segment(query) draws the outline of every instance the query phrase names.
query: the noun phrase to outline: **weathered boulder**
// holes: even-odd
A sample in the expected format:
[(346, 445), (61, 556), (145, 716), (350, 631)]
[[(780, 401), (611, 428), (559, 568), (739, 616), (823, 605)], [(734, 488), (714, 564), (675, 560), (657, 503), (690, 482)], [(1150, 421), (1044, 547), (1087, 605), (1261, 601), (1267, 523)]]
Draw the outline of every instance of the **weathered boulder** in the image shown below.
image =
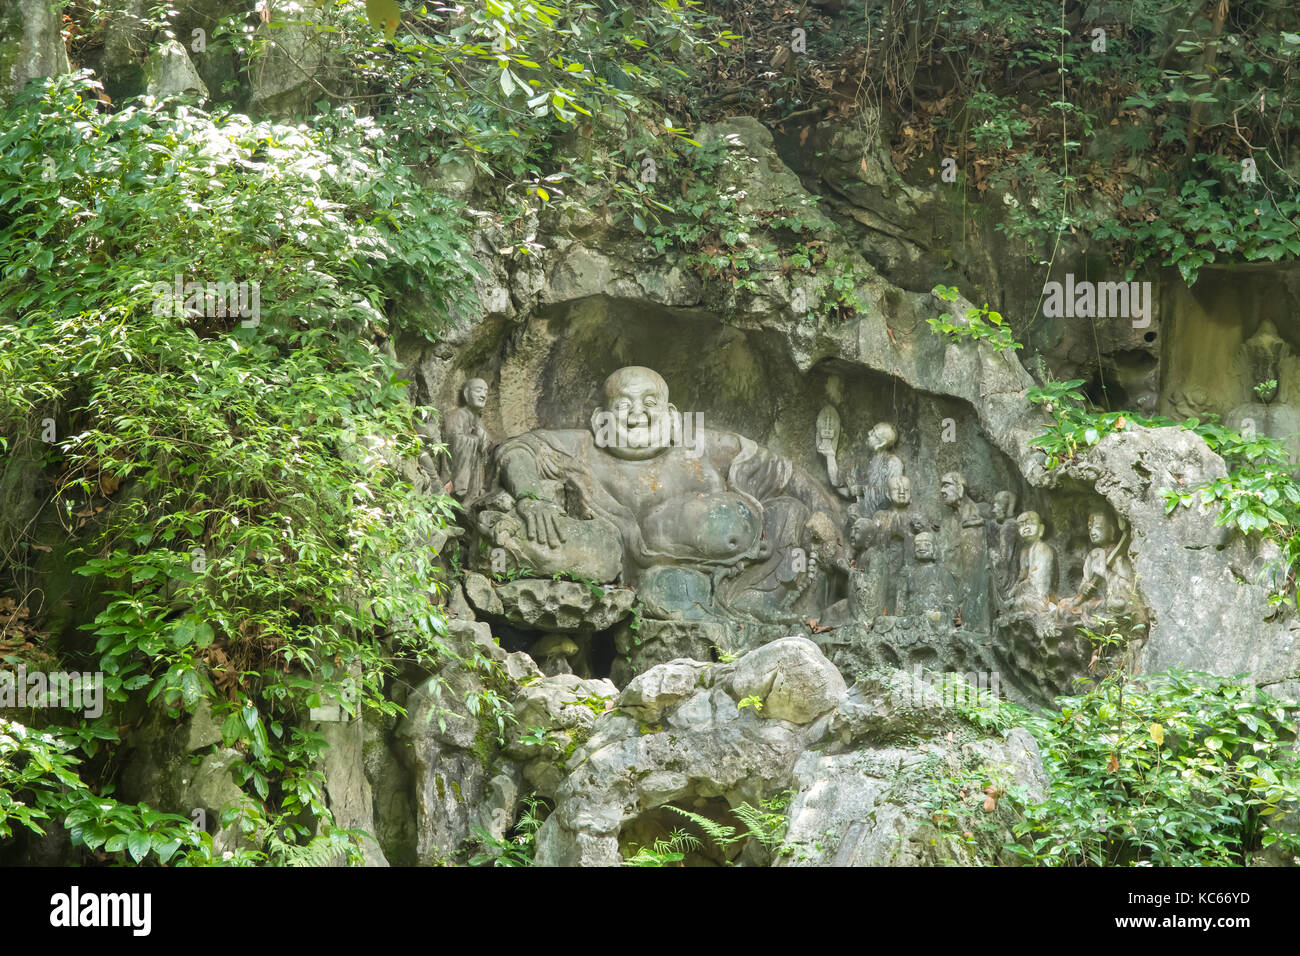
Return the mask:
[[(513, 701), (516, 729), (506, 751), (516, 759), (526, 760), (545, 753), (549, 749), (562, 752), (576, 741), (585, 741), (590, 734), (598, 715), (604, 713), (618, 693), (617, 688), (607, 680), (585, 680), (570, 674), (560, 674), (533, 681), (522, 688)], [(539, 734), (549, 741), (544, 744), (535, 739)]]
[[(756, 804), (767, 794), (787, 784), (798, 754), (825, 733), (825, 720), (798, 725), (781, 719), (763, 719), (750, 707), (743, 708), (721, 687), (734, 668), (767, 675), (769, 686), (793, 687), (811, 673), (822, 673), (804, 657), (821, 653), (808, 641), (810, 648), (779, 649), (766, 655), (756, 651), (732, 665), (709, 665), (683, 660), (657, 666), (638, 678), (623, 699), (633, 713), (657, 713), (663, 723), (651, 725), (620, 713), (597, 717), (593, 736), (573, 754), (567, 765), (574, 768), (555, 790), (556, 808), (537, 835), (537, 861), (543, 865), (607, 865), (619, 862), (619, 831), (641, 815), (673, 800), (723, 798), (734, 805), (746, 801)], [(761, 655), (752, 666), (745, 663), (753, 654)], [(823, 674), (824, 687), (834, 684)], [(697, 685), (688, 696), (687, 683)]]
[[(884, 671), (846, 692), (839, 676), (811, 642), (797, 637), (758, 648), (728, 666), (678, 660), (647, 670), (623, 691), (615, 712), (596, 716), (591, 737), (565, 762), (572, 770), (554, 790), (555, 808), (537, 835), (538, 865), (590, 866), (619, 864), (629, 842), (673, 822), (653, 819), (668, 804), (710, 815), (746, 803), (756, 808), (788, 788), (793, 791), (787, 835), (778, 848), (766, 833), (771, 858), (785, 865), (930, 865), (949, 861), (971, 865), (995, 859), (1016, 818), (1011, 800), (1001, 804), (967, 780), (1039, 801), (1045, 795), (1046, 781), (1034, 739), (1020, 729), (1001, 737), (979, 730), (949, 701), (916, 675)], [(955, 811), (981, 814), (978, 839), (939, 832), (932, 820), (935, 777), (952, 776), (949, 798), (982, 802)], [(767, 699), (762, 712), (738, 705), (737, 688)], [(740, 862), (764, 862), (769, 851), (747, 849)], [(807, 699), (800, 709), (790, 699), (801, 687)], [(995, 802), (986, 815), (983, 800)]]
[(497, 592), (488, 578), (483, 575), (470, 572), (465, 575), (463, 587), (467, 599), (470, 605), (480, 613), (498, 616), (504, 614), (504, 606)]
[[(905, 866), (1015, 862), (1001, 850), (1011, 839), (1017, 813), (999, 797), (1013, 790), (1021, 800), (1042, 801), (1049, 785), (1035, 740), (1024, 728), (1015, 728), (1003, 737), (992, 737), (969, 722), (952, 701), (916, 675), (900, 671), (882, 671), (854, 686), (841, 702), (830, 726), (837, 745), (803, 754), (794, 770), (795, 785), (788, 828), (774, 865)], [(970, 829), (957, 832), (941, 830), (936, 823), (936, 808), (949, 812)]]
[(618, 700), (618, 708), (639, 720), (649, 723), (657, 722), (664, 711), (675, 706), (696, 692), (708, 667), (695, 661), (680, 659), (650, 669), (634, 678), (623, 691)]
[(804, 724), (833, 709), (847, 687), (837, 669), (825, 658), (815, 643), (805, 637), (787, 637), (764, 646), (743, 656), (731, 673), (727, 687), (736, 700), (757, 696), (762, 702), (761, 716)]
[(189, 93), (193, 93), (205, 98), (209, 95), (208, 89), (183, 46), (175, 40), (169, 40), (152, 52), (144, 67), (146, 91), (149, 95), (159, 98)]

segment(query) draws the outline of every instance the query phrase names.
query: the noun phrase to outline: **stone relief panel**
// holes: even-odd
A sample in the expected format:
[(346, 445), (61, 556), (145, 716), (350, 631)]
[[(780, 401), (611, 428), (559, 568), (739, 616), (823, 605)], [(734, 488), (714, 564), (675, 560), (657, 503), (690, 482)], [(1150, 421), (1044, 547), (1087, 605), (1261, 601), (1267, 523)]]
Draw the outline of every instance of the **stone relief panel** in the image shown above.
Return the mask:
[[(703, 659), (741, 653), (792, 633), (809, 636), (849, 673), (882, 664), (1005, 673), (1004, 686), (1026, 701), (1066, 692), (1090, 661), (1084, 629), (1116, 617), (1142, 618), (1128, 536), (1100, 498), (1028, 489), (1012, 465), (985, 442), (971, 413), (950, 399), (913, 392), (882, 377), (826, 365), (803, 373), (774, 366), (759, 344), (731, 342), (743, 374), (734, 390), (721, 375), (716, 404), (707, 397), (708, 360), (689, 375), (687, 358), (712, 332), (667, 349), (672, 381), (688, 381), (689, 406), (658, 369), (629, 363), (600, 377), (551, 342), (542, 365), (569, 369), (529, 414), (520, 407), (492, 409), (493, 399), (511, 392), (489, 381), (519, 376), (503, 369), (463, 381), (441, 419), (445, 485), (461, 505), (458, 562), (474, 579), (468, 603), (523, 648), (549, 641), (551, 667), (623, 683), (649, 667), (681, 656)], [(737, 403), (736, 393), (750, 394), (756, 365), (771, 385), (762, 402)], [(603, 613), (596, 614), (560, 586), (591, 589)], [(483, 423), (531, 420), (539, 423), (492, 436)], [(629, 333), (647, 355), (657, 354), (638, 333)], [(527, 588), (504, 586), (515, 579), (534, 582)]]

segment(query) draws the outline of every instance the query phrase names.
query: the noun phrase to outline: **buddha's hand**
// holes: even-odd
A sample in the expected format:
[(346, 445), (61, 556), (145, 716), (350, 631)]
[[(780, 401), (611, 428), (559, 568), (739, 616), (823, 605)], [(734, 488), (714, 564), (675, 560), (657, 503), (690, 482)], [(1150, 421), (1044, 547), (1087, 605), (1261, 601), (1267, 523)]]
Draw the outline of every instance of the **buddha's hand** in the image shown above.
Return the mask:
[(526, 534), (529, 539), (547, 547), (553, 548), (564, 542), (564, 536), (559, 525), (558, 518), (563, 515), (562, 509), (555, 503), (532, 498), (522, 498), (517, 502), (516, 509), (524, 523)]

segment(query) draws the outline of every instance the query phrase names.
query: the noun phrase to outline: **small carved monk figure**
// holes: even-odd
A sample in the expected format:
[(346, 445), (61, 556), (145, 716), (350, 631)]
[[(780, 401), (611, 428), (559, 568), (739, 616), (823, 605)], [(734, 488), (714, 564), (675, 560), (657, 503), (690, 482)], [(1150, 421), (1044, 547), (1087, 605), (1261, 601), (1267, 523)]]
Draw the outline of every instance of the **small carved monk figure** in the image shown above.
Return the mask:
[(989, 626), (989, 580), (987, 538), (984, 518), (977, 505), (967, 494), (965, 477), (959, 472), (948, 472), (941, 477), (940, 494), (944, 503), (951, 511), (941, 524), (940, 548), (942, 560), (961, 586), (960, 601), (963, 625), (968, 629), (987, 630)]
[(993, 517), (988, 526), (989, 536), (988, 544), (991, 557), (992, 571), (992, 591), (1000, 609), (1007, 593), (1015, 580), (1017, 572), (1016, 564), (1018, 531), (1015, 516), (1016, 495), (1007, 489), (996, 493), (993, 499)]
[(911, 481), (904, 475), (899, 474), (890, 478), (888, 485), (888, 510), (877, 511), (873, 516), (880, 525), (880, 546), (887, 556), (887, 566), (895, 584), (905, 564), (911, 557), (913, 536), (921, 527), (920, 518), (910, 510), (911, 498)]
[(887, 506), (889, 484), (892, 479), (903, 474), (902, 460), (892, 450), (897, 442), (897, 430), (892, 424), (882, 422), (873, 426), (867, 437), (867, 443), (871, 450), (871, 456), (864, 467), (859, 466), (856, 471), (854, 481), (845, 487), (837, 489), (844, 496), (857, 498), (850, 510), (855, 515), (870, 516)]
[(1057, 561), (1054, 549), (1043, 540), (1044, 526), (1037, 512), (1027, 511), (1020, 514), (1017, 519), (1021, 548), (1019, 573), (1009, 596), (1009, 603), (1015, 611), (1036, 611), (1047, 610), (1052, 597), (1057, 575)]
[(1134, 566), (1123, 549), (1124, 540), (1116, 544), (1116, 529), (1110, 515), (1103, 510), (1090, 514), (1088, 525), (1090, 541), (1094, 546), (1085, 559), (1078, 595), (1069, 602), (1069, 608), (1086, 616), (1100, 615), (1117, 616), (1122, 614), (1131, 606), (1135, 582)]
[(905, 570), (899, 589), (897, 601), (900, 615), (922, 615), (933, 622), (951, 623), (955, 617), (957, 600), (957, 582), (949, 571), (936, 561), (936, 548), (934, 536), (931, 532), (921, 532), (914, 537), (915, 563)]
[(472, 378), (465, 383), (461, 391), (462, 405), (450, 411), (443, 417), (442, 432), (450, 457), (452, 494), (458, 501), (465, 502), (481, 496), (487, 489), (487, 465), (491, 442), (479, 419), (488, 395), (488, 385), (483, 379)]
[(861, 518), (854, 521), (849, 540), (855, 552), (853, 567), (849, 573), (849, 606), (854, 620), (861, 624), (869, 624), (877, 617), (886, 613), (887, 592), (889, 577), (886, 552), (883, 545), (881, 521), (877, 518)]

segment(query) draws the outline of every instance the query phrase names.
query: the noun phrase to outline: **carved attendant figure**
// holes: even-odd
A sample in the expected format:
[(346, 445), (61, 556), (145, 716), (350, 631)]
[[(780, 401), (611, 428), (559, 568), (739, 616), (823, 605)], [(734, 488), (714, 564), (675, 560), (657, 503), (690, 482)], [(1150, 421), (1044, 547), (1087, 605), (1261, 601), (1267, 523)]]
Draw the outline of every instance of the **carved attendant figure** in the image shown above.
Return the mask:
[(1057, 573), (1057, 561), (1054, 549), (1043, 540), (1044, 526), (1037, 512), (1028, 511), (1018, 515), (1017, 524), (1021, 546), (1020, 570), (1010, 595), (1010, 603), (1013, 609), (1019, 611), (1046, 611), (1053, 595)]
[(985, 524), (978, 505), (967, 496), (965, 479), (960, 472), (949, 472), (941, 477), (940, 492), (942, 500), (951, 511), (941, 525), (941, 549), (944, 563), (961, 585), (962, 624), (968, 628), (986, 631), (989, 627), (988, 600), (989, 581)]
[(957, 583), (952, 574), (935, 560), (936, 554), (934, 535), (929, 532), (922, 532), (916, 535), (914, 543), (916, 563), (907, 569), (899, 588), (897, 601), (900, 614), (923, 615), (933, 622), (951, 623), (955, 615), (957, 596)]
[(472, 378), (465, 383), (461, 391), (462, 405), (443, 415), (443, 438), (450, 456), (451, 492), (458, 501), (465, 502), (481, 496), (486, 490), (487, 461), (490, 448), (490, 438), (479, 422), (479, 417), (485, 405), (488, 394), (488, 385), (483, 379)]
[(1124, 539), (1116, 543), (1116, 529), (1110, 515), (1103, 510), (1089, 515), (1089, 538), (1094, 547), (1086, 557), (1078, 595), (1070, 602), (1071, 609), (1086, 615), (1103, 614), (1107, 616), (1117, 616), (1124, 613), (1132, 603), (1135, 578), (1132, 562), (1124, 552)]
[(887, 567), (895, 582), (911, 554), (913, 534), (921, 528), (919, 517), (910, 512), (911, 494), (911, 481), (904, 475), (899, 474), (892, 477), (888, 484), (888, 495), (889, 509), (876, 512), (874, 516), (881, 528), (881, 545), (887, 557)]
[(996, 493), (993, 500), (993, 519), (989, 524), (989, 549), (992, 560), (992, 592), (998, 607), (1002, 607), (1006, 594), (1016, 579), (1017, 569), (1016, 564), (1018, 531), (1015, 516), (1016, 499), (1013, 492), (1004, 490)]
[(854, 620), (863, 625), (869, 624), (878, 616), (885, 614), (889, 576), (886, 555), (882, 539), (882, 525), (878, 518), (859, 518), (852, 525), (851, 543), (855, 551), (854, 566), (849, 575), (849, 606)]
[(855, 470), (855, 481), (837, 489), (845, 498), (857, 498), (851, 513), (868, 518), (887, 505), (889, 481), (893, 478), (903, 474), (902, 460), (891, 450), (897, 442), (897, 431), (893, 425), (884, 422), (875, 424), (868, 434), (867, 442), (872, 454), (866, 465)]

